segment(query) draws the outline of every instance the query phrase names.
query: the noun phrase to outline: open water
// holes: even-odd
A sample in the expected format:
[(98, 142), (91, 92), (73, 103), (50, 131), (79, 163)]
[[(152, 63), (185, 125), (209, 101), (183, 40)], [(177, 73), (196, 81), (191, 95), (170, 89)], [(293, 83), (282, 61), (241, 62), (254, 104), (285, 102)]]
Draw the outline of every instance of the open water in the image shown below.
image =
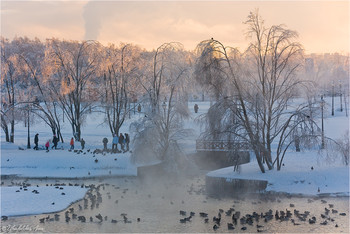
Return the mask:
[[(154, 178), (142, 179), (133, 177), (123, 178), (111, 178), (102, 180), (68, 181), (26, 180), (33, 186), (44, 186), (48, 183), (78, 183), (87, 186), (94, 185), (82, 200), (75, 203), (66, 209), (57, 213), (15, 217), (11, 217), (1, 224), (2, 232), (13, 232), (17, 231), (28, 232), (90, 233), (202, 233), (222, 233), (231, 232), (254, 233), (259, 232), (276, 233), (349, 233), (349, 197), (301, 197), (281, 195), (260, 195), (238, 194), (235, 198), (223, 197), (207, 197), (205, 193), (205, 179), (204, 172), (201, 176), (190, 178)], [(232, 218), (234, 213), (237, 220), (237, 225)], [(231, 224), (234, 229), (227, 227)], [(103, 218), (101, 222), (97, 217)], [(220, 222), (217, 220), (221, 215)], [(86, 219), (84, 223), (82, 216)]]

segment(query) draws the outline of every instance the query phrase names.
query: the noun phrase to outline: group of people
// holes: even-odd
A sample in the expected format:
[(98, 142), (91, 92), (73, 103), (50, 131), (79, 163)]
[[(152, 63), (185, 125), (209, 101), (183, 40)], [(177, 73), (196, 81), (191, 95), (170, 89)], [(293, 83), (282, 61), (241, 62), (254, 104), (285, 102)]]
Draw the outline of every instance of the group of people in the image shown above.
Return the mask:
[[(53, 148), (57, 149), (57, 145), (59, 141), (59, 139), (54, 133), (52, 141), (53, 145), (51, 148), (52, 150)], [(39, 150), (38, 144), (39, 142), (39, 135), (37, 132), (34, 138), (34, 143), (35, 145), (33, 149), (35, 150)], [(45, 147), (48, 152), (50, 145), (50, 141), (52, 140), (47, 140), (46, 144), (45, 142)]]
[[(121, 152), (121, 151), (125, 152), (129, 151), (129, 147), (130, 139), (129, 135), (126, 133), (124, 133), (124, 136), (121, 132), (119, 136), (116, 134), (113, 135), (112, 146), (112, 152)], [(107, 150), (108, 139), (107, 138), (103, 138), (104, 151), (108, 151)], [(120, 149), (122, 150), (118, 150), (118, 144), (120, 144)]]
[[(74, 138), (72, 137), (70, 141), (70, 150), (74, 150)], [(85, 146), (85, 142), (83, 138), (82, 137), (80, 141), (81, 145), (81, 149), (84, 150)]]
[[(54, 133), (52, 141), (53, 145), (52, 145), (51, 149), (57, 149), (57, 145), (59, 141), (59, 138)], [(38, 144), (39, 142), (39, 135), (37, 132), (34, 138), (34, 143), (35, 145), (33, 149), (35, 150), (39, 150)], [(74, 138), (72, 137), (70, 141), (70, 150), (74, 150)], [(45, 146), (45, 147), (48, 152), (50, 145), (51, 139), (50, 139), (46, 141)], [(82, 149), (83, 150), (85, 146), (85, 142), (83, 138), (80, 141)]]
[[(130, 139), (129, 134), (125, 133), (124, 132), (124, 136), (121, 132), (120, 135), (115, 134), (113, 135), (112, 146), (112, 152), (116, 153), (119, 152), (125, 152), (129, 151), (129, 147)], [(59, 139), (54, 133), (52, 141), (53, 145), (52, 145), (51, 149), (57, 149), (57, 145), (59, 141)], [(39, 135), (37, 132), (34, 138), (34, 143), (35, 145), (33, 149), (35, 150), (39, 150), (38, 144), (39, 140)], [(74, 148), (75, 140), (73, 136), (70, 141), (70, 150), (74, 150)], [(107, 146), (108, 140), (107, 138), (103, 138), (104, 151), (107, 151)], [(83, 138), (82, 137), (80, 141), (81, 145), (81, 149), (84, 150), (85, 146), (85, 142)], [(51, 139), (46, 141), (45, 147), (47, 151), (49, 150)], [(120, 146), (120, 150), (118, 150), (118, 143)]]

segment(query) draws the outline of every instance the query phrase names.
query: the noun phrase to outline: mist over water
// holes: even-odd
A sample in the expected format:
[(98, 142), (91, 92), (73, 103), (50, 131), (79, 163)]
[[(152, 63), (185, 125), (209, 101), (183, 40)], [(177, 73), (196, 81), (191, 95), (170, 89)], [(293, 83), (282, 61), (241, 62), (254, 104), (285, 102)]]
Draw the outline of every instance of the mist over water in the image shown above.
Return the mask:
[[(41, 227), (44, 232), (92, 233), (115, 233), (126, 232), (130, 233), (151, 232), (165, 232), (185, 233), (214, 232), (213, 228), (214, 224), (213, 217), (218, 215), (222, 209), (220, 225), (216, 232), (242, 232), (253, 233), (258, 231), (273, 232), (349, 232), (349, 202), (348, 197), (337, 198), (333, 197), (322, 198), (316, 197), (269, 196), (261, 195), (238, 194), (236, 198), (222, 197), (208, 197), (205, 193), (205, 171), (199, 171), (199, 175), (190, 177), (185, 175), (169, 176), (155, 171), (147, 176), (137, 177), (111, 178), (102, 180), (68, 181), (72, 183), (78, 183), (88, 185), (95, 183), (95, 187), (88, 192), (84, 199), (73, 204), (65, 210), (57, 213), (60, 215), (59, 221), (50, 221), (45, 219), (44, 223), (40, 223), (40, 219), (48, 217), (53, 218), (55, 213), (32, 216), (12, 217), (1, 225), (28, 225)], [(282, 221), (273, 219), (267, 222), (262, 219), (251, 224), (241, 224), (239, 220), (234, 230), (228, 230), (227, 223), (232, 223), (232, 218), (224, 213), (231, 208), (241, 213), (241, 217), (254, 212), (259, 214), (267, 212), (271, 209), (275, 215), (275, 211), (297, 210), (301, 213), (310, 212), (309, 218), (314, 216), (317, 220), (315, 224), (309, 224), (308, 219), (304, 223), (293, 216), (290, 218), (295, 219), (296, 226), (290, 221)], [(34, 185), (44, 186), (48, 183), (62, 183), (67, 181), (28, 180), (27, 183)], [(321, 216), (331, 205), (337, 213), (330, 212), (329, 217), (335, 221), (328, 220), (327, 225), (319, 225), (325, 220)], [(92, 206), (92, 196), (101, 197), (101, 202)], [(195, 213), (188, 222), (181, 223), (180, 220), (190, 216), (190, 211)], [(74, 214), (78, 216), (83, 216), (87, 219), (85, 223), (78, 221), (77, 217), (73, 218)], [(200, 212), (208, 213), (208, 223), (204, 222), (206, 218), (200, 217)], [(95, 217), (101, 213), (103, 221), (101, 222)], [(66, 212), (70, 218), (69, 223), (65, 221)], [(185, 211), (187, 215), (181, 215), (179, 211)], [(346, 216), (338, 215), (344, 212)], [(240, 229), (246, 226), (246, 230)], [(92, 216), (93, 222), (89, 221)], [(256, 224), (261, 225), (257, 228)]]

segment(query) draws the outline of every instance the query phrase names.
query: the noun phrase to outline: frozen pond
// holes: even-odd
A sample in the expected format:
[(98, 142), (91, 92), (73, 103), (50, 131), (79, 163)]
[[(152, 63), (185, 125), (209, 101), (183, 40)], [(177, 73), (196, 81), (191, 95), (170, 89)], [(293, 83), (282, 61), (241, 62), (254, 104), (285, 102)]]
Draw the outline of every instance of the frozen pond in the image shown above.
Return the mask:
[[(191, 178), (156, 178), (142, 179), (134, 177), (114, 178), (99, 180), (69, 181), (71, 183), (78, 183), (87, 185), (94, 184), (93, 188), (87, 193), (84, 199), (75, 203), (66, 209), (57, 213), (16, 217), (11, 217), (7, 220), (2, 222), (2, 232), (13, 231), (17, 228), (27, 231), (85, 233), (90, 232), (94, 233), (151, 232), (195, 233), (204, 232), (292, 232), (296, 233), (315, 232), (342, 232), (347, 233), (349, 229), (349, 197), (343, 197), (296, 197), (282, 196), (276, 197), (241, 195), (237, 198), (212, 198), (205, 195), (204, 171), (200, 176)], [(34, 186), (44, 186), (48, 183), (67, 182), (67, 181), (27, 180)], [(231, 216), (237, 212), (241, 213), (233, 230), (228, 228), (228, 223), (235, 224)], [(213, 221), (214, 216), (218, 218), (221, 214), (220, 225)], [(208, 214), (206, 223), (206, 217), (201, 217), (200, 212)], [(179, 211), (185, 211), (187, 215), (182, 215)], [(11, 183), (6, 180), (4, 186)], [(187, 217), (191, 221), (184, 221)], [(276, 211), (279, 212), (276, 220)], [(214, 224), (219, 228), (215, 230)], [(191, 212), (195, 212), (190, 218)], [(96, 216), (101, 217), (101, 221)]]

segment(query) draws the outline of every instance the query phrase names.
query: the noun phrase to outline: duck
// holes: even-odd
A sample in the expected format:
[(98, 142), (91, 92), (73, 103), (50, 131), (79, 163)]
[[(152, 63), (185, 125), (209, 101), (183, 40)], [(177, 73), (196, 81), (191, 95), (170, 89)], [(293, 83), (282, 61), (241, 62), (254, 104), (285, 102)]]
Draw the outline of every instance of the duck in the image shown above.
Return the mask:
[(102, 216), (103, 215), (99, 214), (95, 216), (98, 220), (99, 219), (100, 222), (104, 221), (103, 220)]
[(208, 214), (203, 212), (200, 212), (200, 217), (208, 217)]
[(235, 229), (233, 224), (231, 223), (227, 223), (228, 230), (234, 230)]
[(309, 219), (309, 224), (314, 224), (315, 222), (315, 220), (311, 219)]
[(78, 221), (84, 222), (85, 224), (86, 220), (85, 216), (78, 216)]

